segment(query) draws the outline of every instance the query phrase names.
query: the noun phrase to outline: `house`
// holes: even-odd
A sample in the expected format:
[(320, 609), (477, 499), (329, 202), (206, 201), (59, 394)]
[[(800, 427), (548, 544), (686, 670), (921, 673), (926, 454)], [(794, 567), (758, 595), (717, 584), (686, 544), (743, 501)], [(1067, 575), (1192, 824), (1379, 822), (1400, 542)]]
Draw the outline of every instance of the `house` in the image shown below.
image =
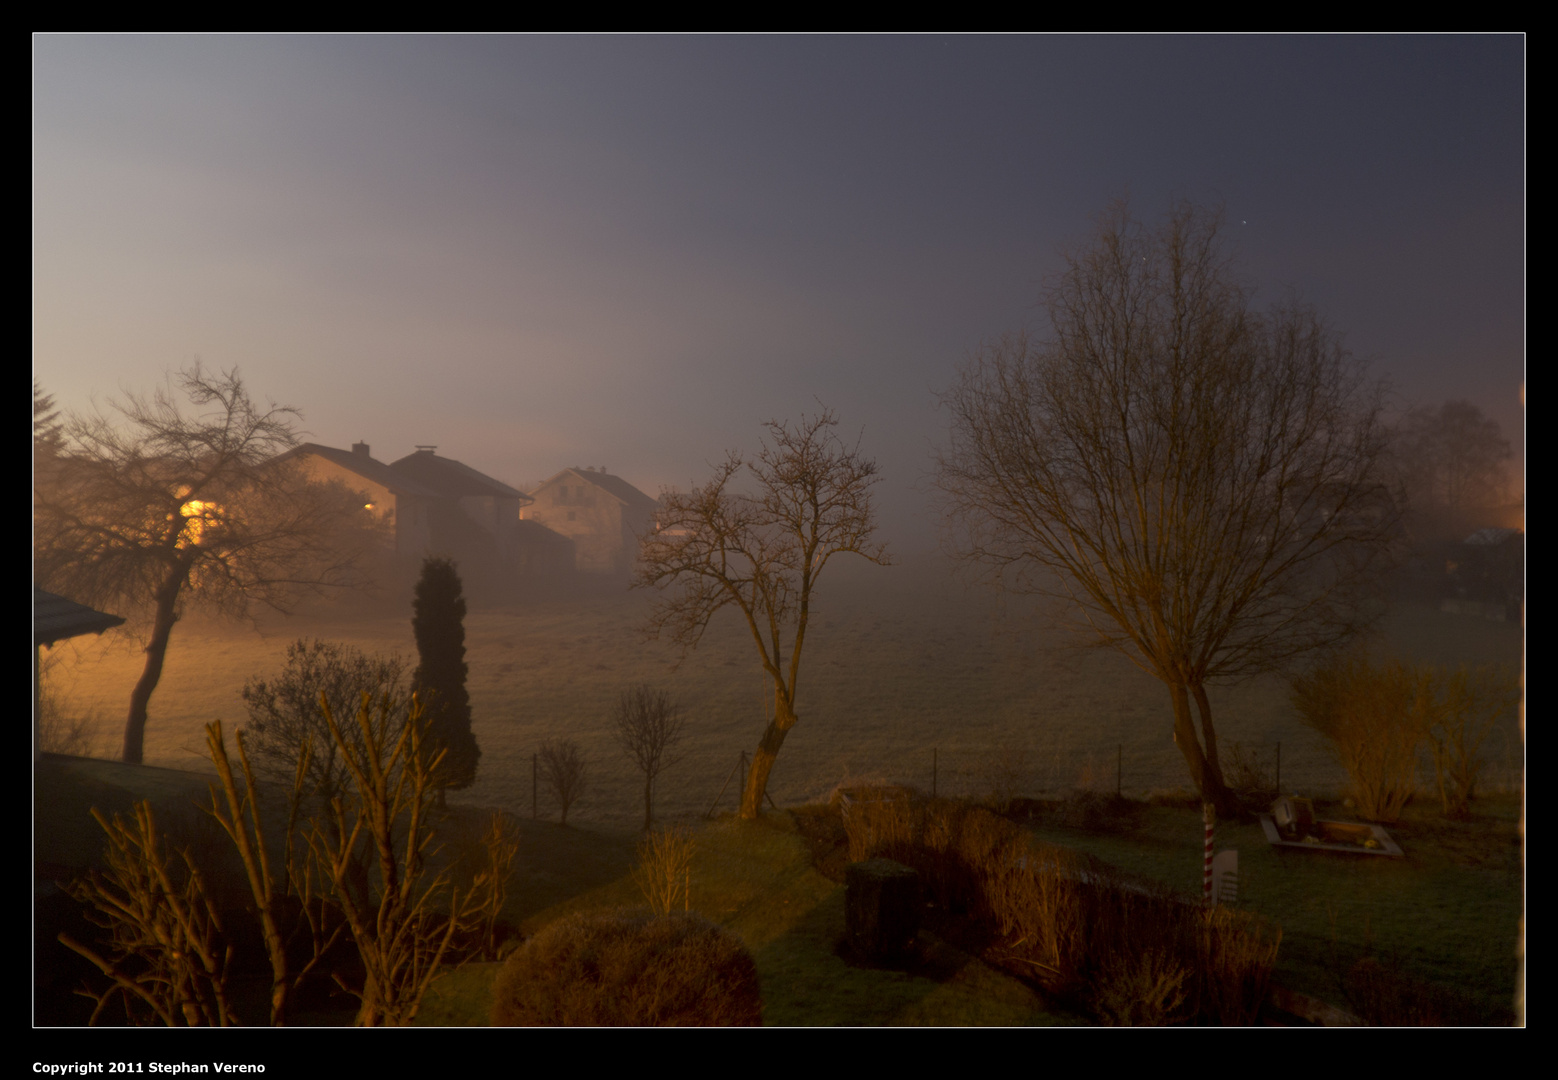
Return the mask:
[(608, 473), (604, 468), (576, 467), (564, 469), (529, 492), (533, 501), (521, 512), (522, 521), (537, 523), (573, 542), (574, 568), (583, 573), (623, 576), (630, 573), (637, 556), (639, 535), (650, 528), (659, 503), (621, 478)]
[(426, 556), (433, 555), (454, 559), (468, 588), (488, 592), (512, 587), (520, 577), (572, 568), (573, 556), (569, 541), (537, 524), (521, 522), (520, 513), (532, 497), (456, 460), (436, 454), (437, 446), (421, 445), (414, 452), (387, 465), (371, 457), (369, 445), (360, 442), (347, 451), (308, 442), (281, 456), (302, 462), (316, 481), (339, 481), (362, 494), (365, 506), (392, 531), (394, 554), (404, 570), (414, 573)]
[(412, 454), (392, 462), (388, 468), (403, 478), (435, 492), (440, 500), (432, 520), (432, 545), (438, 554), (452, 554), (454, 549), (478, 544), (487, 551), (506, 554), (512, 552), (517, 534), (521, 508), (533, 501), (529, 496), (458, 461), (438, 456), (436, 446), (422, 445)]
[(372, 458), (368, 444), (358, 442), (348, 451), (307, 442), (280, 456), (279, 460), (296, 460), (304, 466), (312, 480), (319, 482), (338, 481), (362, 494), (365, 506), (392, 532), (395, 555), (407, 560), (419, 560), (433, 548), (432, 523), (435, 508), (442, 497), (439, 491)]
[(1525, 535), (1522, 529), (1503, 527), (1485, 527), (1477, 530), (1458, 544), (1445, 547), (1445, 596), (1441, 603), (1441, 611), (1475, 615), (1495, 621), (1519, 621), (1523, 619), (1525, 595)]

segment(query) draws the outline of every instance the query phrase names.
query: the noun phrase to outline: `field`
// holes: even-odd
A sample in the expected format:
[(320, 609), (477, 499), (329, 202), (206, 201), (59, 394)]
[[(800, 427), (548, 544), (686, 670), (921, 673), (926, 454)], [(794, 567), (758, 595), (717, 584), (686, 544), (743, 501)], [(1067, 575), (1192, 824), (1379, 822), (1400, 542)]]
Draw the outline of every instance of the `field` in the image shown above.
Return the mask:
[[(1113, 652), (1080, 648), (1033, 603), (962, 586), (943, 564), (928, 561), (912, 566), (851, 568), (828, 581), (803, 661), (799, 722), (779, 758), (770, 791), (780, 805), (816, 799), (845, 778), (872, 777), (931, 786), (934, 750), (941, 794), (982, 794), (994, 783), (1016, 784), (1022, 794), (1055, 794), (1079, 786), (1113, 789), (1118, 765), (1126, 794), (1186, 786), (1184, 765), (1170, 738), (1169, 705), (1162, 685)], [(470, 695), (482, 756), (477, 784), (454, 798), (528, 815), (532, 807), (530, 756), (544, 739), (577, 739), (591, 762), (591, 787), (573, 815), (604, 824), (632, 824), (642, 786), (611, 739), (610, 714), (620, 690), (640, 681), (664, 687), (681, 699), (689, 720), (685, 759), (665, 776), (658, 799), (668, 817), (703, 813), (761, 731), (766, 695), (746, 628), (733, 618), (714, 624), (702, 646), (676, 667), (677, 654), (639, 632), (652, 597), (626, 592), (471, 612), (466, 621)], [(276, 670), (289, 641), (306, 636), (346, 641), (366, 650), (415, 656), (407, 616), (316, 614), (309, 618), (268, 615), (255, 626), (190, 618), (176, 628), (163, 680), (152, 700), (146, 762), (178, 768), (200, 767), (204, 722), (221, 717), (230, 727), (244, 719), (238, 692), (247, 677)], [(1279, 679), (1266, 678), (1213, 691), (1222, 741), (1256, 751), (1269, 768), (1279, 741), (1284, 789), (1323, 795), (1339, 790), (1344, 778), (1314, 734), (1298, 725)], [(141, 656), (129, 632), (66, 644), (52, 677), (74, 709), (96, 717), (95, 752), (111, 756)], [(1432, 662), (1520, 662), (1521, 633), (1517, 627), (1408, 607), (1385, 623), (1386, 647)], [(1500, 733), (1491, 751), (1502, 784), (1519, 777), (1519, 736), (1513, 729)]]
[[(964, 585), (942, 561), (927, 557), (886, 568), (840, 563), (826, 577), (800, 673), (799, 719), (776, 763), (769, 792), (780, 806), (816, 800), (845, 779), (882, 778), (954, 795), (981, 795), (996, 787), (1041, 798), (1084, 786), (1112, 792), (1117, 781), (1127, 796), (1188, 787), (1184, 764), (1171, 739), (1169, 700), (1161, 685), (1117, 653), (1083, 648), (1039, 604)], [(476, 785), (451, 800), (531, 815), (531, 757), (544, 739), (574, 738), (590, 760), (590, 787), (570, 818), (610, 827), (634, 825), (641, 814), (641, 782), (611, 737), (611, 712), (622, 689), (641, 681), (665, 688), (681, 699), (689, 721), (684, 759), (665, 774), (656, 800), (665, 817), (705, 814), (762, 730), (768, 697), (746, 627), (732, 618), (712, 625), (703, 645), (681, 663), (668, 645), (645, 640), (640, 630), (653, 597), (641, 592), (612, 592), (475, 611), (466, 618), (470, 697), (482, 756)], [(246, 678), (276, 670), (290, 641), (303, 636), (346, 641), (370, 651), (399, 651), (415, 660), (407, 601), (404, 614), (317, 612), (310, 617), (269, 615), (254, 625), (216, 622), (193, 616), (177, 625), (147, 730), (146, 762), (177, 768), (201, 768), (204, 723), (219, 717), (231, 728), (245, 716), (238, 693)], [(1221, 741), (1253, 751), (1270, 770), (1280, 742), (1283, 789), (1322, 797), (1339, 792), (1345, 779), (1315, 735), (1298, 724), (1280, 679), (1270, 677), (1212, 690)], [(74, 711), (95, 717), (94, 753), (115, 757), (125, 707), (142, 658), (132, 634), (115, 631), (61, 645), (48, 677)], [(1520, 663), (1520, 627), (1405, 606), (1385, 621), (1384, 648), (1435, 663)], [(1512, 723), (1490, 745), (1494, 787), (1515, 790), (1522, 772), (1520, 736)], [(720, 806), (734, 808), (736, 783), (730, 782)]]

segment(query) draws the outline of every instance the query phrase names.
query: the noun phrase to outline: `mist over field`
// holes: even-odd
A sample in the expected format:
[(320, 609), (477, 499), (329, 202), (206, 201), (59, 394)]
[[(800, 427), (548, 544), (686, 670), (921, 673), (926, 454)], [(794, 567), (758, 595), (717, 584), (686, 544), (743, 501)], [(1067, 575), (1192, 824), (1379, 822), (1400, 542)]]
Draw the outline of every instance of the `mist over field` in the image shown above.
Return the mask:
[[(885, 568), (838, 559), (824, 576), (801, 666), (798, 722), (778, 759), (769, 792), (780, 806), (820, 798), (846, 778), (881, 778), (930, 789), (934, 749), (941, 794), (983, 795), (1004, 771), (1016, 771), (1029, 795), (1057, 795), (1082, 785), (1113, 791), (1118, 752), (1126, 795), (1191, 788), (1182, 757), (1171, 740), (1172, 714), (1164, 686), (1113, 651), (1081, 648), (1045, 604), (968, 582), (942, 557), (917, 555)], [(624, 589), (489, 608), (476, 603), (465, 621), (473, 727), (482, 752), (475, 785), (450, 799), (530, 816), (532, 753), (548, 738), (575, 738), (591, 761), (590, 786), (569, 821), (628, 828), (642, 822), (642, 779), (611, 738), (612, 711), (622, 690), (641, 681), (666, 689), (682, 701), (688, 720), (685, 759), (665, 773), (657, 798), (657, 816), (673, 818), (705, 813), (729, 778), (720, 810), (735, 810), (739, 782), (730, 772), (761, 735), (769, 695), (748, 630), (729, 612), (715, 621), (701, 647), (676, 668), (677, 652), (641, 633), (653, 595)], [(254, 627), (193, 617), (178, 624), (147, 728), (146, 763), (198, 771), (205, 765), (203, 724), (219, 718), (229, 730), (245, 718), (239, 692), (246, 678), (278, 671), (287, 644), (302, 636), (347, 642), (370, 652), (398, 651), (415, 662), (408, 595), (401, 614), (387, 596), (374, 614), (267, 615)], [(1283, 788), (1309, 794), (1339, 793), (1346, 779), (1316, 734), (1298, 723), (1281, 678), (1270, 676), (1212, 690), (1225, 755), (1234, 742), (1259, 753), (1268, 767), (1280, 741)], [(62, 644), (55, 679), (75, 710), (96, 714), (96, 753), (116, 757), (127, 699), (143, 659), (129, 631)], [(1406, 657), (1434, 663), (1520, 663), (1521, 628), (1404, 604), (1384, 622), (1385, 646)], [(1512, 723), (1488, 744), (1493, 786), (1519, 782), (1521, 741)], [(556, 819), (543, 788), (539, 813)]]

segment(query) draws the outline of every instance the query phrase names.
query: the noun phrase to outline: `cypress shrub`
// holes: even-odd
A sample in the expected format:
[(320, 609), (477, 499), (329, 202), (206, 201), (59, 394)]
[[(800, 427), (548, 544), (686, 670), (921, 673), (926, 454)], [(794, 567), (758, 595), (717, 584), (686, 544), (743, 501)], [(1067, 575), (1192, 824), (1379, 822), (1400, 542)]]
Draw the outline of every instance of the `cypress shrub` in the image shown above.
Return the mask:
[(471, 728), (471, 711), (467, 688), (463, 620), (467, 609), (460, 578), (452, 561), (439, 558), (427, 558), (416, 588), (413, 606), (413, 631), (420, 661), (413, 677), (413, 686), (424, 706), (431, 753), (445, 752), (436, 777), (441, 788), (462, 789), (474, 783), (480, 751)]

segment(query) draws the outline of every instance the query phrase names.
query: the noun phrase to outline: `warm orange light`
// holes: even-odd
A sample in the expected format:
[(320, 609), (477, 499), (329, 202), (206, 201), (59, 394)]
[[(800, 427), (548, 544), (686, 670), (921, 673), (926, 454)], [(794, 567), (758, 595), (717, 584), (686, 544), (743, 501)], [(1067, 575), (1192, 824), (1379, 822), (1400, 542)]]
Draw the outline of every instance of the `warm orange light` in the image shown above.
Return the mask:
[(186, 519), (183, 531), (177, 543), (177, 547), (197, 546), (201, 543), (207, 531), (219, 527), (223, 513), (220, 507), (215, 503), (199, 500), (191, 500), (180, 506), (180, 514)]

